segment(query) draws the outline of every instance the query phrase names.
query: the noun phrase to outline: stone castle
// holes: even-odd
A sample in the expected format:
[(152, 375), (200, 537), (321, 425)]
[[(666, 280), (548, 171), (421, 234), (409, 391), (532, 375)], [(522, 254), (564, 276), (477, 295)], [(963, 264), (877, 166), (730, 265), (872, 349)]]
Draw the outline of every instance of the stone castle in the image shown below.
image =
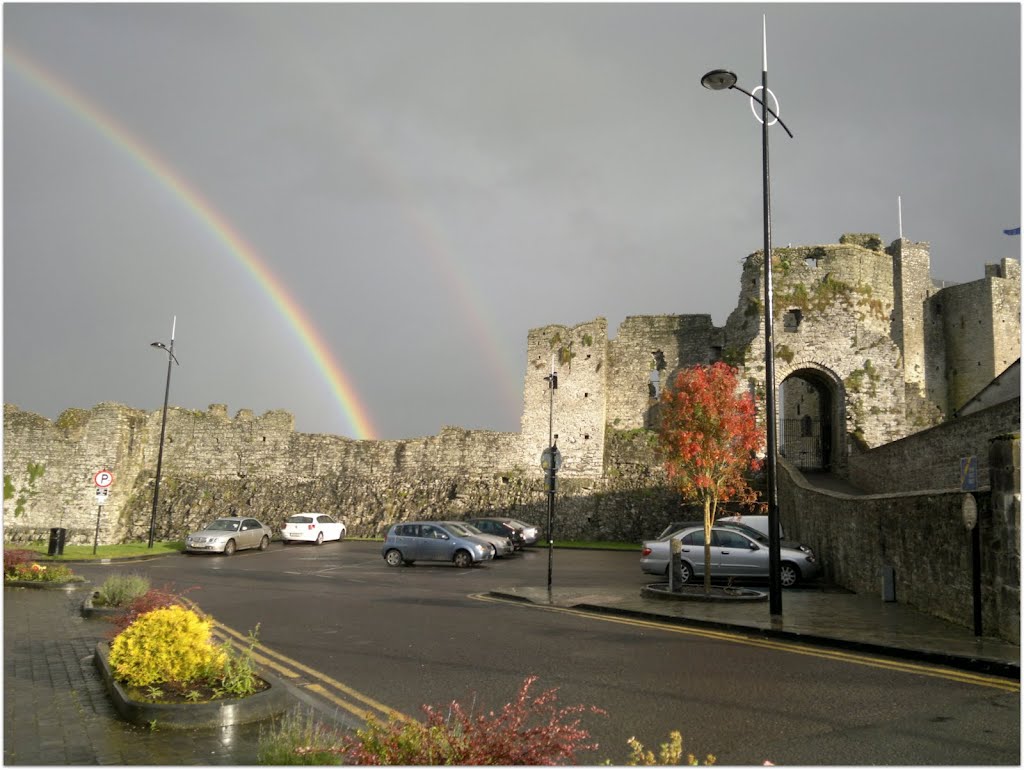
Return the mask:
[[(548, 501), (539, 459), (553, 428), (564, 462), (559, 475), (556, 538), (641, 540), (677, 516), (680, 499), (667, 485), (652, 446), (660, 391), (680, 368), (722, 360), (738, 367), (743, 381), (755, 394), (764, 390), (763, 252), (754, 252), (744, 262), (738, 304), (720, 328), (706, 315), (628, 316), (611, 339), (603, 317), (574, 326), (548, 326), (528, 331), (521, 431), (513, 433), (445, 428), (436, 436), (398, 440), (353, 440), (337, 436), (295, 433), (292, 415), (276, 410), (257, 416), (244, 408), (231, 419), (224, 405), (213, 404), (206, 412), (169, 408), (156, 529), (158, 539), (179, 539), (216, 515), (251, 514), (277, 529), (296, 510), (323, 510), (341, 515), (353, 535), (378, 535), (390, 522), (409, 517), (440, 519), (491, 513), (544, 523)], [(876, 234), (847, 234), (835, 244), (781, 248), (774, 251), (775, 367), (779, 409), (779, 445), (786, 474), (826, 469), (870, 491), (955, 490), (958, 470), (926, 459), (946, 441), (949, 456), (977, 455), (981, 489), (989, 485), (989, 439), (1019, 431), (1019, 384), (1015, 401), (962, 419), (958, 413), (1020, 358), (1020, 265), (1010, 258), (986, 266), (984, 276), (969, 283), (940, 286), (930, 276), (929, 244), (898, 239), (885, 248)], [(4, 405), (4, 541), (45, 539), (51, 526), (68, 528), (68, 542), (113, 542), (147, 538), (150, 523), (161, 414), (107, 402), (89, 409), (68, 409), (54, 421)], [(802, 500), (798, 512), (779, 507), (785, 527), (806, 538), (815, 528), (801, 518), (814, 505)], [(116, 476), (104, 507), (98, 507), (93, 476), (103, 468)], [(871, 577), (844, 572), (838, 563), (828, 576), (855, 589)], [(1019, 584), (1019, 551), (999, 585)], [(553, 361), (559, 377), (553, 399), (546, 380)], [(899, 466), (885, 466), (893, 447), (903, 447)], [(1019, 541), (1019, 468), (1014, 525)], [(829, 543), (813, 542), (814, 550), (829, 553)], [(952, 424), (959, 439), (942, 439)], [(925, 449), (906, 450), (918, 436)]]
[[(592, 528), (596, 515), (608, 537), (634, 533), (636, 521), (614, 522), (599, 514), (601, 497), (631, 491), (642, 479), (661, 480), (644, 433), (656, 425), (657, 395), (679, 368), (722, 360), (739, 367), (751, 391), (764, 390), (763, 254), (757, 251), (745, 260), (738, 303), (723, 328), (714, 326), (709, 315), (628, 316), (611, 339), (603, 317), (571, 327), (549, 326), (529, 331), (520, 433), (444, 429), (437, 436), (407, 440), (355, 441), (341, 437), (295, 433), (290, 413), (275, 410), (258, 417), (243, 409), (231, 420), (222, 404), (203, 412), (169, 409), (158, 530), (161, 536), (179, 536), (212, 515), (245, 511), (276, 525), (294, 510), (325, 509), (342, 513), (354, 533), (372, 535), (399, 517), (454, 515), (468, 510), (514, 511), (537, 518), (545, 506), (539, 459), (553, 427), (564, 462), (559, 476), (590, 512), (566, 530)], [(844, 235), (837, 244), (775, 249), (776, 378), (778, 387), (780, 452), (797, 468), (848, 475), (851, 456), (944, 422), (1020, 357), (1020, 268), (1014, 259), (987, 266), (983, 279), (940, 288), (930, 276), (929, 244), (898, 240), (885, 249), (877, 235)], [(97, 514), (92, 476), (105, 467), (117, 478), (99, 525), (103, 541), (139, 536), (148, 527), (161, 415), (108, 403), (89, 410), (69, 409), (54, 421), (4, 405), (5, 537), (61, 525), (90, 542)], [(545, 380), (553, 361), (560, 380), (553, 401)]]

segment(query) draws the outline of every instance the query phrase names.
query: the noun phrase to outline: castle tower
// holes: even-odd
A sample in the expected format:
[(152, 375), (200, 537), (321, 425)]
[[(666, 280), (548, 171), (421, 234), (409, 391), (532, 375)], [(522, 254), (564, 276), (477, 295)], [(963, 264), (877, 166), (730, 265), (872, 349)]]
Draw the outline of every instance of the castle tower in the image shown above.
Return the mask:
[[(524, 408), (521, 425), (523, 460), (528, 470), (540, 474), (540, 455), (549, 445), (549, 424), (553, 427), (563, 464), (560, 473), (565, 476), (601, 476), (603, 472), (608, 369), (607, 365), (608, 343), (606, 318), (598, 318), (593, 321), (571, 327), (552, 325), (528, 331), (527, 366), (524, 384)], [(558, 387), (552, 396), (545, 378), (551, 373), (552, 364), (557, 372)]]
[(933, 286), (930, 274), (930, 244), (926, 242), (917, 243), (901, 238), (893, 242), (887, 250), (893, 260), (893, 292), (894, 306), (892, 322), (892, 337), (903, 355), (904, 379), (909, 391), (915, 389), (919, 393), (924, 390), (926, 379), (926, 353), (924, 329), (924, 306)]

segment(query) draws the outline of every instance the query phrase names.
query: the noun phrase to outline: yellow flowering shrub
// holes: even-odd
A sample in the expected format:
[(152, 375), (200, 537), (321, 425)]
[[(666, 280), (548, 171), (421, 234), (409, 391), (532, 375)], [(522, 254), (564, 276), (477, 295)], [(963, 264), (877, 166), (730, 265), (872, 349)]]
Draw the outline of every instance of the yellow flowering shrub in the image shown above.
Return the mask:
[(212, 642), (210, 622), (201, 618), (193, 611), (180, 606), (171, 606), (154, 610), (140, 616), (111, 642), (109, 659), (116, 678), (129, 685), (139, 687), (167, 682), (188, 683), (200, 678), (205, 678), (224, 665), (224, 653)]

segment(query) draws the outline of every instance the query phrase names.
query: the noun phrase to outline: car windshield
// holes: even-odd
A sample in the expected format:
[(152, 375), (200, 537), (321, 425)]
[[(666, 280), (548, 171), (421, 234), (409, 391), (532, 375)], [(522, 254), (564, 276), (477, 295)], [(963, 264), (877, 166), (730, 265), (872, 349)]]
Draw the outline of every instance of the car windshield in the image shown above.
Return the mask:
[(237, 520), (227, 519), (218, 519), (205, 527), (205, 530), (212, 531), (237, 531), (239, 528), (239, 523)]
[(295, 515), (287, 518), (287, 523), (312, 523), (312, 518), (309, 516)]
[(456, 523), (446, 523), (445, 526), (448, 529), (458, 534), (463, 535), (474, 534), (466, 527)]
[(472, 534), (484, 534), (481, 530), (474, 526), (470, 524), (463, 524), (462, 526)]

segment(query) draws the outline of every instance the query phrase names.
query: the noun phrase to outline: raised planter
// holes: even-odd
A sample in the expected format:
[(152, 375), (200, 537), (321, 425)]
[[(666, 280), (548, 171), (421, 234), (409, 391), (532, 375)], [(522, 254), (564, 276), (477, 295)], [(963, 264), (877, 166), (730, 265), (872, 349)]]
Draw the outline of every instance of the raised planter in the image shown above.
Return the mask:
[(157, 704), (133, 700), (122, 685), (115, 680), (109, 661), (109, 643), (98, 642), (94, 658), (97, 667), (112, 698), (116, 709), (124, 720), (140, 725), (155, 724), (162, 728), (220, 727), (262, 720), (283, 712), (291, 705), (292, 700), (283, 683), (275, 677), (265, 672), (260, 672), (260, 677), (269, 685), (268, 689), (243, 698), (219, 700), (205, 703)]
[(81, 609), (82, 615), (87, 618), (100, 617), (108, 617), (115, 616), (124, 612), (126, 608), (122, 607), (102, 606), (94, 606), (94, 600), (98, 595), (99, 591), (93, 591), (83, 602)]
[(706, 593), (702, 584), (698, 585), (682, 585), (671, 591), (668, 583), (655, 583), (642, 588), (641, 593), (645, 598), (705, 602), (739, 602), (762, 601), (768, 599), (768, 593), (746, 588), (711, 586), (710, 591)]

